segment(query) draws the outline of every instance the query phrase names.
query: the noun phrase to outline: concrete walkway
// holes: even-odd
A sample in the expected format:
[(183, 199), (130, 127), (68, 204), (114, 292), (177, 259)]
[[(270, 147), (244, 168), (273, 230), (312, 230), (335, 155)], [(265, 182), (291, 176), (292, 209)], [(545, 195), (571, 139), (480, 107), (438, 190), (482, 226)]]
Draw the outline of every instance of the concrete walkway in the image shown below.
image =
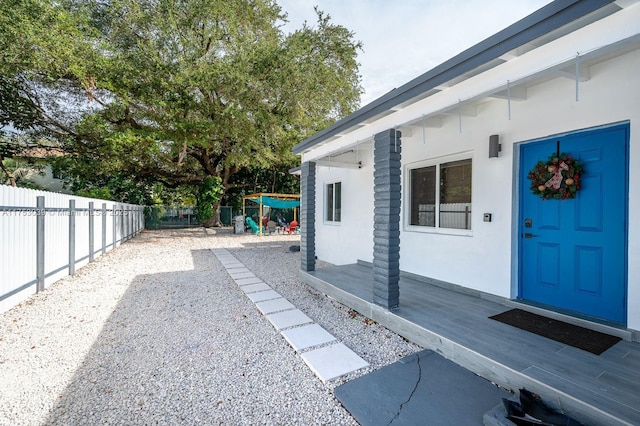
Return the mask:
[(211, 249), (232, 279), (255, 305), (256, 307), (282, 335), (315, 374), (324, 382), (329, 381), (369, 366), (367, 362), (325, 330), (286, 299), (256, 276), (240, 262), (227, 249)]
[[(491, 410), (505, 398), (510, 398), (511, 394), (430, 350), (425, 350), (406, 357), (395, 363), (341, 385), (334, 390), (336, 396), (362, 426), (413, 425), (482, 425), (484, 414)], [(505, 418), (503, 424), (509, 424)]]

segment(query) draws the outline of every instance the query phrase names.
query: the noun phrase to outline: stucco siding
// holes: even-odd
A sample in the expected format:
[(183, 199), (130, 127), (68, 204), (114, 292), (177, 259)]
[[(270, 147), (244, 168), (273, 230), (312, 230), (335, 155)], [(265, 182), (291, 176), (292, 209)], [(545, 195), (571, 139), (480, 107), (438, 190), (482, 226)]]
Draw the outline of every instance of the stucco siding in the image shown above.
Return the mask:
[[(472, 211), (473, 228), (469, 235), (446, 235), (407, 229), (406, 214), (402, 214), (404, 232), (401, 237), (401, 268), (406, 271), (435, 278), (506, 297), (512, 296), (511, 265), (512, 248), (510, 242), (517, 227), (512, 218), (512, 213), (517, 207), (517, 195), (513, 190), (518, 171), (514, 155), (518, 143), (539, 139), (548, 136), (622, 121), (631, 120), (629, 218), (638, 217), (640, 205), (638, 168), (640, 164), (638, 128), (640, 101), (630, 93), (640, 93), (640, 84), (634, 75), (640, 67), (640, 52), (636, 51), (592, 67), (590, 80), (579, 85), (579, 102), (575, 100), (575, 81), (567, 78), (559, 78), (528, 88), (526, 101), (511, 103), (511, 120), (509, 120), (506, 101), (496, 100), (480, 104), (477, 117), (462, 117), (462, 133), (458, 117), (452, 116), (444, 122), (442, 128), (426, 128), (424, 139), (422, 131), (414, 132), (412, 136), (403, 138), (403, 148), (405, 153), (404, 170), (413, 162), (429, 158), (445, 157), (454, 153), (469, 152), (473, 160)], [(640, 271), (634, 261), (630, 263), (629, 273), (630, 293), (629, 313), (638, 311), (640, 306), (632, 306), (640, 291)], [(637, 222), (632, 220), (629, 231), (629, 260), (640, 256)], [(490, 134), (500, 134), (502, 150), (499, 158), (488, 158), (488, 142)], [(482, 222), (483, 213), (492, 213), (492, 222)]]
[[(527, 171), (520, 168), (520, 149), (525, 144), (582, 131), (623, 123), (629, 128), (628, 177), (620, 185), (627, 185), (628, 223), (615, 226), (627, 226), (626, 325), (631, 329), (640, 330), (640, 253), (640, 134), (640, 80), (637, 75), (640, 68), (640, 4), (632, 3), (615, 12), (565, 32), (561, 30), (535, 44), (499, 57), (485, 57), (487, 68), (451, 76), (446, 83), (431, 86), (423, 95), (357, 122), (358, 113), (346, 121), (352, 126), (337, 133), (325, 133), (298, 148), (304, 161), (326, 162), (334, 158), (348, 158), (355, 147), (371, 146), (374, 135), (395, 129), (402, 133), (400, 245), (400, 270), (504, 297), (519, 297), (519, 269), (520, 179)], [(317, 257), (339, 265), (373, 259), (373, 179), (372, 156), (360, 155), (364, 161), (361, 169), (319, 166), (317, 186)], [(471, 159), (471, 198), (470, 229), (429, 228), (435, 197), (429, 187), (439, 188), (438, 173), (443, 163), (468, 165)], [(342, 220), (338, 225), (324, 222), (324, 186), (331, 181), (342, 181)], [(420, 209), (410, 215), (409, 171), (418, 167), (423, 169), (415, 174), (424, 189), (416, 195)], [(490, 135), (498, 135), (502, 148), (498, 158), (488, 158)], [(468, 187), (459, 188), (457, 194), (468, 196)], [(491, 222), (482, 221), (485, 213), (491, 214)], [(438, 67), (430, 72), (440, 78)]]
[[(354, 263), (358, 260), (372, 261), (373, 255), (373, 160), (369, 151), (368, 158), (363, 159), (363, 167), (359, 169), (349, 169), (333, 167), (318, 166), (316, 180), (316, 252), (319, 259), (338, 265)], [(340, 223), (330, 223), (325, 220), (324, 208), (325, 202), (325, 187), (328, 182), (342, 182), (342, 217)]]
[[(405, 271), (505, 297), (517, 297), (517, 248), (518, 174), (518, 144), (556, 135), (626, 121), (630, 122), (629, 182), (628, 305), (628, 327), (640, 330), (640, 265), (633, 260), (640, 257), (640, 224), (632, 218), (640, 217), (640, 97), (640, 80), (636, 77), (640, 65), (640, 51), (634, 51), (591, 66), (589, 80), (579, 83), (577, 102), (575, 79), (559, 77), (528, 87), (525, 101), (511, 101), (511, 120), (507, 100), (487, 98), (476, 105), (476, 116), (451, 115), (441, 120), (441, 127), (412, 127), (410, 133), (403, 129), (403, 171), (400, 252), (400, 269)], [(319, 167), (317, 185), (317, 252), (320, 259), (336, 264), (353, 263), (359, 259), (372, 261), (373, 199), (373, 169), (369, 158), (360, 170)], [(472, 230), (443, 230), (435, 231), (408, 226), (406, 172), (415, 162), (446, 157), (459, 153), (473, 159), (472, 192)], [(342, 220), (340, 224), (324, 223), (324, 186), (331, 181), (342, 181)], [(502, 148), (499, 158), (488, 158), (488, 141), (491, 134), (499, 134)], [(483, 222), (483, 213), (492, 213), (492, 222)]]

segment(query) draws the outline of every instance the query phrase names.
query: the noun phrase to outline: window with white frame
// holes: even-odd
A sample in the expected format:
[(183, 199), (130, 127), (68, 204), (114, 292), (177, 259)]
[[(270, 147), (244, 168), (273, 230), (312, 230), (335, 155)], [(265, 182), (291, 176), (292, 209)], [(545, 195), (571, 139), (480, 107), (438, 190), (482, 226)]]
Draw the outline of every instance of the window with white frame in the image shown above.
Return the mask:
[(430, 162), (408, 169), (409, 181), (409, 224), (413, 226), (420, 226), (436, 228), (461, 229), (471, 230), (471, 194), (472, 162), (471, 157), (444, 162)]
[(341, 182), (334, 182), (332, 183), (326, 184), (325, 191), (325, 221), (332, 222), (341, 222)]

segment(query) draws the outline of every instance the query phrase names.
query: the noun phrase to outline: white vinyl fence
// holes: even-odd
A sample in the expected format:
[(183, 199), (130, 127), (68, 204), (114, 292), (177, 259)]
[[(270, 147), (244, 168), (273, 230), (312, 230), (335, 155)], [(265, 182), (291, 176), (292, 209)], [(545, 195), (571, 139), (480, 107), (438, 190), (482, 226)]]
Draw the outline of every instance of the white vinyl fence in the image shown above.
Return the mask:
[(77, 269), (129, 239), (144, 229), (144, 208), (140, 206), (109, 201), (0, 185), (0, 313), (10, 309), (36, 292), (41, 291), (64, 276), (73, 275)]

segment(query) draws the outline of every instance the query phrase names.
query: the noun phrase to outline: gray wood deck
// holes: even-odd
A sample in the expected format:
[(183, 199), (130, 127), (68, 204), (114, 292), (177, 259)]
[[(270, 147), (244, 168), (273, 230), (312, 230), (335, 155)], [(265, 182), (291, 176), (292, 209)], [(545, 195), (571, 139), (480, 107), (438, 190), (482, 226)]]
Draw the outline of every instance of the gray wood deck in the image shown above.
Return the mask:
[(353, 265), (324, 267), (310, 273), (301, 272), (301, 277), (310, 285), (422, 346), (435, 351), (479, 375), (514, 391), (523, 387), (540, 394), (545, 401), (586, 423), (594, 425), (640, 424), (640, 343), (623, 340), (598, 356), (487, 318), (514, 307), (512, 302), (466, 294), (405, 276), (400, 279), (400, 308), (392, 313), (372, 303), (372, 267), (361, 264)]

